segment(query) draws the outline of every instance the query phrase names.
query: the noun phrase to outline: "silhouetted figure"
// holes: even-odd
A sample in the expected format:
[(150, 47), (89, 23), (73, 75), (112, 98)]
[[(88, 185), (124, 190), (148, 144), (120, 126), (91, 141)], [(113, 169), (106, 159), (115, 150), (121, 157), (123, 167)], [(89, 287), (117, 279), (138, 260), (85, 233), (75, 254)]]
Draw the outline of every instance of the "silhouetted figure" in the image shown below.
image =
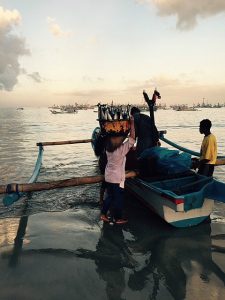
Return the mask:
[(198, 169), (198, 173), (202, 175), (210, 177), (213, 176), (214, 168), (215, 162), (216, 164), (217, 154), (217, 144), (216, 137), (212, 134), (210, 130), (212, 125), (210, 120), (209, 119), (205, 119), (200, 122), (200, 125), (199, 130), (201, 134), (204, 134), (204, 136), (201, 147), (200, 153), (200, 157)]

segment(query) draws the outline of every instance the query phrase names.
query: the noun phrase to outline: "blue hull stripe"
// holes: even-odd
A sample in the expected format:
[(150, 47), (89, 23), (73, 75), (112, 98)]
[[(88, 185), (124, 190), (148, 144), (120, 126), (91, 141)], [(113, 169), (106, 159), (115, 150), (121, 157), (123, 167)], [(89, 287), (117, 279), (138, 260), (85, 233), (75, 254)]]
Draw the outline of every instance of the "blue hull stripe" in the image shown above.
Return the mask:
[(204, 217), (199, 217), (188, 219), (177, 221), (169, 223), (170, 224), (175, 227), (179, 227), (181, 228), (194, 226), (199, 224), (209, 217), (210, 216), (202, 216)]

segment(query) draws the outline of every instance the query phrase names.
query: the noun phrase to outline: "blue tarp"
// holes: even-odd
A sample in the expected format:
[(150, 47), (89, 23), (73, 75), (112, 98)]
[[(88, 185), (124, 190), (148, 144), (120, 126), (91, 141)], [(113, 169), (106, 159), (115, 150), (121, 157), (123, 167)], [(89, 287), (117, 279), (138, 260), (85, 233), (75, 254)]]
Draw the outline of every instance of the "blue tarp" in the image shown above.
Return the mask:
[(151, 147), (153, 148), (146, 149), (142, 154), (140, 158), (142, 159), (149, 158), (154, 158), (156, 163), (157, 173), (162, 174), (175, 174), (185, 172), (189, 170), (190, 170), (191, 164), (191, 155), (187, 153), (181, 152), (177, 150), (171, 150), (164, 147)]

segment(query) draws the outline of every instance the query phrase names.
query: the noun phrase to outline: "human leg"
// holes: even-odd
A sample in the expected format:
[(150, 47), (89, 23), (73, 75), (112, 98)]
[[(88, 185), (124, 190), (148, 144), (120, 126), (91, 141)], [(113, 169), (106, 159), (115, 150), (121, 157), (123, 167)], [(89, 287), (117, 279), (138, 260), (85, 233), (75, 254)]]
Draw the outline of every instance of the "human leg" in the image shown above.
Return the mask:
[(113, 189), (113, 216), (116, 221), (120, 219), (122, 219), (122, 214), (124, 202), (124, 189), (123, 189), (118, 185), (120, 184), (114, 184)]
[(106, 185), (105, 181), (103, 181), (100, 188), (100, 197), (99, 202), (100, 206), (104, 206), (103, 205), (104, 198), (106, 198)]
[(107, 193), (105, 198), (103, 202), (103, 205), (101, 211), (102, 215), (107, 216), (107, 214), (112, 203), (113, 199), (113, 190), (112, 183), (107, 183), (106, 181), (105, 186), (107, 190)]
[(198, 174), (209, 177), (212, 177), (213, 175), (214, 169), (214, 165), (208, 164), (204, 164), (200, 165), (198, 172)]

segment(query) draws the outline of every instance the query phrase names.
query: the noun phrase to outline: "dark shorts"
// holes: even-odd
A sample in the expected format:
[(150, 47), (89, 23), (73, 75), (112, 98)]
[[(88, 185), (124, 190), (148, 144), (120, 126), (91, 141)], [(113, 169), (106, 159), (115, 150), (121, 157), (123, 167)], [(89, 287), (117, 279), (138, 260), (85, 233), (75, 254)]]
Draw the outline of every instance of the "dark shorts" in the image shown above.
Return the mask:
[(208, 177), (212, 177), (213, 175), (214, 169), (214, 165), (210, 164), (204, 164), (200, 166), (198, 172), (198, 174), (203, 175)]

